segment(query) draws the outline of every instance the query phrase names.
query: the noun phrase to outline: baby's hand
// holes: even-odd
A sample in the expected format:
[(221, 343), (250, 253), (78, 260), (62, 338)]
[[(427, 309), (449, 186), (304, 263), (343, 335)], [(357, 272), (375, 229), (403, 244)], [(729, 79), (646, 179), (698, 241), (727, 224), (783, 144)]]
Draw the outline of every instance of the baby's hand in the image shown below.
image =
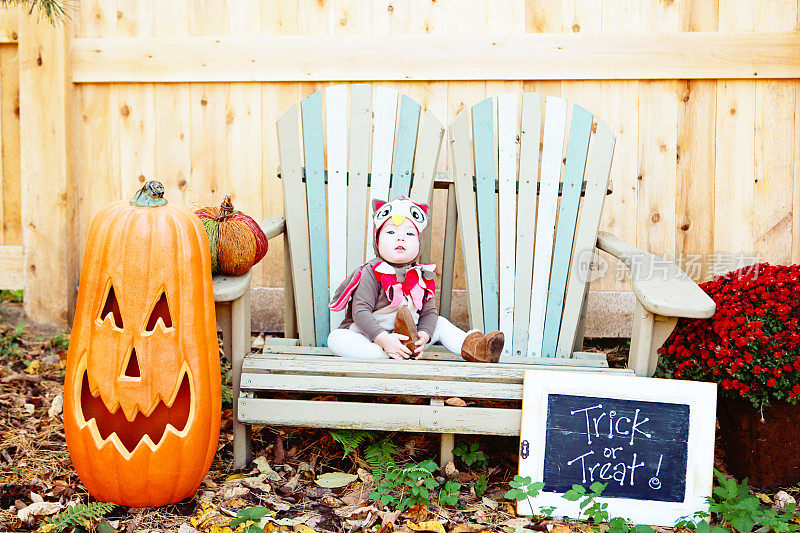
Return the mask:
[(407, 336), (395, 333), (391, 333), (384, 331), (377, 335), (373, 341), (381, 347), (391, 358), (398, 359), (408, 359), (412, 354), (410, 350), (405, 346), (403, 345), (402, 341), (409, 340)]
[(415, 343), (416, 347), (414, 351), (415, 355), (415, 359), (420, 359), (423, 355), (424, 349), (426, 345), (430, 340), (430, 336), (427, 332), (423, 331), (418, 331), (418, 339)]

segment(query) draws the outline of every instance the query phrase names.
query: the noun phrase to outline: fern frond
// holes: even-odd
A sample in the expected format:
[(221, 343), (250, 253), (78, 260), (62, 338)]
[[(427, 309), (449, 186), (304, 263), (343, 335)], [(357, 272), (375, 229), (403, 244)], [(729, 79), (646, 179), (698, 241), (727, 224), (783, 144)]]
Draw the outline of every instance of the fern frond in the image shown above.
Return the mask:
[(393, 456), (398, 453), (396, 448), (388, 439), (384, 439), (367, 447), (364, 451), (364, 458), (370, 466), (373, 472), (373, 475), (377, 481), (391, 468), (396, 468), (397, 466)]
[(87, 521), (98, 520), (102, 518), (116, 507), (114, 503), (95, 502), (91, 502), (87, 504), (78, 504), (65, 510), (57, 516), (47, 519), (44, 523), (55, 525), (58, 531), (62, 531), (67, 528), (82, 525)]
[(329, 432), (335, 441), (340, 443), (344, 447), (343, 459), (348, 455), (359, 447), (365, 440), (374, 441), (376, 436), (376, 432), (365, 430), (352, 430), (344, 429), (340, 430), (328, 429)]

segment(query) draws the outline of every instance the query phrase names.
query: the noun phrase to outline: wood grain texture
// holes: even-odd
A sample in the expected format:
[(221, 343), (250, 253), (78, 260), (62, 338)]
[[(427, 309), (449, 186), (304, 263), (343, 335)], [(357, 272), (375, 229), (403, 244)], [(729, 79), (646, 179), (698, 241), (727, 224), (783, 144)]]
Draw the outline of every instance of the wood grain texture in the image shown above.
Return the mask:
[(539, 187), (539, 197), (534, 254), (533, 275), (528, 333), (528, 341), (526, 355), (530, 357), (540, 357), (542, 349), (545, 317), (555, 232), (559, 182), (561, 178), (563, 149), (567, 107), (566, 101), (556, 97), (547, 97), (545, 103), (545, 112), (542, 151), (542, 158)]
[(68, 267), (67, 146), (67, 54), (71, 27), (66, 24), (55, 28), (45, 21), (39, 22), (27, 17), (20, 21), (20, 43), (21, 175), (22, 235), (24, 279), (24, 310), (32, 320), (56, 323), (60, 327), (67, 327), (69, 295)]
[(372, 86), (365, 84), (356, 84), (351, 87), (350, 102), (349, 183), (347, 205), (348, 219), (347, 234), (348, 232), (346, 268), (347, 273), (351, 272), (365, 261), (365, 244), (373, 239), (366, 237), (367, 221), (370, 210), (367, 185), (371, 139), (371, 131), (372, 119), (371, 114)]
[(20, 85), (18, 45), (0, 45), (0, 138), (2, 142), (2, 175), (0, 175), (0, 225), (0, 242), (10, 245), (21, 245), (22, 241), (20, 158)]
[[(543, 334), (542, 357), (555, 357), (566, 293), (567, 281), (573, 256), (573, 242), (575, 237), (582, 183), (583, 183), (593, 118), (591, 113), (575, 103), (572, 107), (572, 117), (570, 126), (562, 193), (559, 206), (558, 223), (555, 241)], [(568, 316), (567, 319), (577, 322), (577, 316)], [(594, 231), (585, 226), (584, 231)]]
[[(140, 82), (279, 81), (455, 80), (668, 79), (698, 79), (721, 78), (759, 79), (800, 77), (800, 60), (797, 55), (800, 37), (792, 32), (761, 34), (701, 32), (675, 33), (605, 35), (512, 33), (500, 39), (490, 35), (475, 35), (467, 41), (456, 40), (447, 35), (321, 36), (296, 39), (285, 37), (246, 38), (242, 37), (181, 39), (166, 37), (155, 39), (112, 39), (83, 37), (76, 39), (71, 51), (72, 80), (77, 83), (136, 81)], [(388, 62), (384, 58), (399, 55), (398, 61)]]
[(5, 290), (17, 290), (24, 289), (25, 284), (23, 247), (20, 245), (0, 245), (0, 271), (4, 273), (0, 281), (0, 289)]
[(478, 231), (477, 235), (479, 252), (484, 329), (488, 331), (498, 330), (497, 234), (496, 189), (496, 163), (497, 157), (494, 128), (495, 121), (492, 98), (488, 98), (472, 107), (472, 129), (476, 183), (475, 195), (478, 221)]
[(516, 226), (516, 237), (517, 247), (515, 260), (514, 301), (513, 344), (513, 355), (519, 356), (527, 355), (528, 325), (529, 325), (534, 254), (534, 236), (536, 232), (537, 190), (539, 179), (540, 146), (543, 117), (543, 99), (541, 94), (525, 92), (522, 97), (522, 103), (520, 143), (518, 208)]
[(497, 97), (498, 129), (498, 218), (499, 296), (499, 322), (498, 327), (504, 334), (506, 341), (503, 351), (506, 356), (511, 355), (512, 351), (514, 316), (514, 293), (516, 258), (515, 256), (517, 231), (517, 162), (519, 130), (518, 107), (519, 96), (515, 94), (504, 94)]
[(325, 171), (322, 102), (322, 91), (318, 91), (302, 100), (301, 109), (303, 148), (305, 169), (309, 235), (308, 243), (311, 256), (311, 274), (316, 344), (325, 345), (330, 328), (328, 303), (329, 299), (328, 280), (328, 240), (326, 222), (326, 202)]

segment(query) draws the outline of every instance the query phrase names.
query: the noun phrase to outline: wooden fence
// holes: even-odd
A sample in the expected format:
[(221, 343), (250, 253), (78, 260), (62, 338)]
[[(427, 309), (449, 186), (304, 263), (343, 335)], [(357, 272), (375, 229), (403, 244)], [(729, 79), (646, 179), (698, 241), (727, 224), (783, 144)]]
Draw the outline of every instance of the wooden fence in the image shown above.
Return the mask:
[[(0, 288), (25, 288), (25, 310), (36, 319), (67, 325), (72, 313), (88, 225), (102, 204), (129, 196), (145, 179), (156, 178), (165, 183), (168, 199), (194, 206), (218, 204), (224, 194), (232, 194), (236, 207), (257, 218), (282, 213), (275, 120), (293, 102), (331, 83), (367, 80), (393, 87), (421, 102), (446, 124), (462, 109), (492, 95), (525, 90), (563, 96), (582, 105), (610, 124), (619, 136), (612, 174), (614, 192), (607, 202), (601, 227), (642, 248), (680, 260), (695, 279), (707, 279), (714, 271), (762, 260), (780, 263), (800, 262), (800, 10), (795, 0), (357, 0), (168, 0), (82, 0), (70, 23), (57, 28), (8, 11), (0, 23), (0, 133), (2, 137), (2, 184), (0, 188)], [(614, 263), (593, 286), (589, 306), (604, 309), (604, 319), (587, 325), (589, 335), (623, 334), (631, 299), (629, 286)], [(257, 328), (273, 329), (281, 311), (282, 243), (277, 239), (255, 274)], [(433, 258), (441, 257), (442, 216), (434, 230)], [(445, 199), (437, 193), (433, 209), (443, 211)], [(440, 170), (449, 168), (449, 155), (442, 158)], [(460, 271), (456, 273), (456, 288), (463, 288)]]

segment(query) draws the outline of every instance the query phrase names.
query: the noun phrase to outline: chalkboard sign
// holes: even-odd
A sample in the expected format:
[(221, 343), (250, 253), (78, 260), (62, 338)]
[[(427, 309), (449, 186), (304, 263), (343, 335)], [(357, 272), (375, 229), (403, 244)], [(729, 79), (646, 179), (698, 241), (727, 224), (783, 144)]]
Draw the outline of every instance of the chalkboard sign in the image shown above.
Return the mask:
[(608, 484), (602, 495), (607, 497), (634, 498), (672, 502), (683, 502), (685, 491), (685, 477), (687, 461), (690, 405), (681, 404), (550, 394), (548, 400), (545, 440), (544, 471), (545, 490), (562, 493), (568, 491), (576, 481), (585, 486), (597, 481)]
[(555, 515), (578, 517), (578, 504), (563, 499), (562, 495), (576, 484), (586, 487), (597, 481), (607, 484), (600, 500), (609, 504), (610, 517), (618, 516), (646, 524), (672, 526), (676, 519), (707, 508), (706, 497), (711, 494), (716, 393), (715, 384), (612, 375), (534, 370), (525, 372), (520, 454), (520, 474), (545, 483), (540, 496), (531, 501), (520, 501), (519, 513), (537, 513), (540, 507), (556, 506)]

